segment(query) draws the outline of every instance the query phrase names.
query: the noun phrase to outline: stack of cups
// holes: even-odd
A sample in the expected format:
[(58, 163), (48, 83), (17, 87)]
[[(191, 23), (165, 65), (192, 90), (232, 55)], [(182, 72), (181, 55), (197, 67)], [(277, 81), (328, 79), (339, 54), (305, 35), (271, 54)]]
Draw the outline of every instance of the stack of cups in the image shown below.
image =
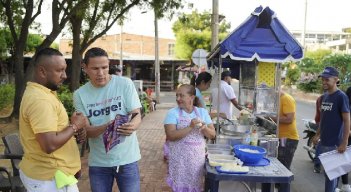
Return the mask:
[(272, 157), (276, 157), (278, 156), (278, 152), (279, 140), (278, 138), (270, 138), (268, 141), (267, 146), (268, 150), (267, 152), (267, 156)]

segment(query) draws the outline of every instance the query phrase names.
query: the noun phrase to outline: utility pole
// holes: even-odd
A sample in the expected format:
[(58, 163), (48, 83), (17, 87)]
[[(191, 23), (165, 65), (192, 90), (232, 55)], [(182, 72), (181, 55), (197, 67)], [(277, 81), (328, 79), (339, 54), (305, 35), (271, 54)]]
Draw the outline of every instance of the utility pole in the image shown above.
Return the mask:
[(307, 13), (307, 0), (305, 0), (305, 8), (304, 21), (304, 25), (302, 39), (302, 45), (305, 52), (306, 50), (306, 46), (305, 42), (306, 36), (306, 27)]
[(155, 83), (156, 101), (158, 103), (160, 103), (160, 71), (159, 54), (159, 50), (158, 33), (158, 22), (156, 10), (154, 8), (154, 19), (155, 37)]
[(211, 27), (212, 32), (211, 39), (211, 50), (213, 50), (218, 43), (218, 22), (219, 24), (218, 20), (219, 16), (218, 12), (219, 12), (218, 0), (212, 0), (212, 10)]
[(121, 68), (121, 75), (123, 75), (123, 40), (122, 36), (123, 32), (123, 25), (121, 22), (120, 27), (120, 40), (119, 38), (120, 44), (120, 60), (119, 64)]

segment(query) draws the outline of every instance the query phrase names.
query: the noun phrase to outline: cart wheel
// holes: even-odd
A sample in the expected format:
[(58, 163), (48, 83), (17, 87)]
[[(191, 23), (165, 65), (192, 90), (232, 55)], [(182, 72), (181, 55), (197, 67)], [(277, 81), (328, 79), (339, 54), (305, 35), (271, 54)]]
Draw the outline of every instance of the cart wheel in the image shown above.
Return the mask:
[(311, 148), (312, 149), (314, 149), (314, 153), (313, 151), (308, 151), (308, 154), (311, 160), (314, 161), (315, 155), (316, 146), (313, 144), (312, 139), (314, 137), (309, 137), (308, 141), (307, 142), (307, 146)]

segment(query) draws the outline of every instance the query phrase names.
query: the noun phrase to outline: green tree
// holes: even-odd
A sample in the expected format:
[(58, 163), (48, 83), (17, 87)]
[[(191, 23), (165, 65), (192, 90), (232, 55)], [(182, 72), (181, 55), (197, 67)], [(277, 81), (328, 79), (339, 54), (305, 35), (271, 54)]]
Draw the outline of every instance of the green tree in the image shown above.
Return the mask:
[(12, 47), (13, 47), (13, 42), (11, 38), (10, 31), (8, 29), (2, 28), (0, 30), (0, 60), (2, 60), (6, 59), (8, 52), (10, 52)]
[(51, 44), (50, 47), (55, 49), (59, 49), (59, 44), (54, 42), (54, 43)]
[[(192, 54), (194, 50), (201, 48), (210, 51), (211, 49), (211, 14), (209, 11), (205, 11), (202, 13), (200, 13), (196, 10), (191, 13), (192, 14), (187, 14), (183, 13), (173, 25), (172, 29), (175, 34), (176, 38), (175, 51), (178, 58), (186, 59), (190, 59)], [(219, 41), (223, 40), (227, 35), (230, 28), (230, 23), (227, 23), (225, 20), (220, 23), (219, 28)]]
[[(26, 82), (31, 79), (34, 69), (32, 60), (30, 63), (25, 73), (23, 63), (24, 59), (24, 55), (29, 34), (30, 27), (36, 27), (34, 22), (38, 15), (40, 15), (43, 2), (43, 0), (28, 0), (24, 1), (10, 0), (0, 0), (0, 9), (3, 14), (0, 14), (0, 22), (4, 23), (9, 28), (12, 40), (13, 40), (13, 49), (11, 62), (14, 63), (15, 75), (15, 84), (16, 90), (15, 92), (13, 116), (18, 117), (20, 103), (22, 98)], [(52, 30), (37, 48), (36, 51), (50, 46), (66, 25), (67, 22), (73, 13), (77, 10), (84, 0), (76, 1), (78, 0), (53, 0), (51, 4), (52, 25)]]
[(70, 90), (72, 91), (78, 88), (80, 84), (80, 80), (81, 64), (82, 56), (85, 51), (92, 43), (105, 34), (115, 24), (118, 19), (123, 19), (125, 13), (129, 11), (133, 7), (139, 4), (141, 0), (123, 1), (117, 0), (111, 1), (89, 0), (82, 4), (80, 9), (73, 14), (70, 20), (73, 39), (72, 50), (72, 62), (71, 69)]
[(351, 85), (351, 81), (350, 77), (351, 73), (350, 74), (351, 68), (351, 55), (345, 54), (333, 54), (324, 58), (322, 62), (324, 67), (329, 66), (331, 66), (337, 68), (339, 72), (340, 86), (341, 89), (344, 90)]
[[(0, 29), (0, 53), (9, 52), (13, 52), (14, 50), (14, 43), (10, 33), (10, 30), (5, 28), (1, 28), (3, 29)], [(28, 34), (28, 36), (27, 41), (25, 45), (24, 54), (32, 52), (35, 52), (36, 47), (40, 45), (43, 41), (43, 39), (41, 35), (37, 34)]]
[(166, 17), (170, 19), (172, 18), (176, 10), (180, 9), (179, 8), (183, 7), (183, 2), (184, 4), (185, 0), (148, 0), (150, 1), (145, 1), (142, 5), (142, 6), (146, 6), (152, 8), (153, 13), (154, 12), (156, 19), (160, 19)]
[[(13, 40), (11, 36), (10, 30), (6, 28), (2, 28), (1, 30), (0, 28), (0, 62), (5, 62), (6, 64), (1, 65), (1, 68), (5, 68), (4, 69), (0, 69), (1, 72), (7, 75), (11, 76), (13, 71), (13, 67), (12, 62), (7, 63), (9, 61), (6, 61), (9, 57), (11, 53), (14, 53), (14, 44)], [(40, 35), (36, 34), (29, 34), (27, 41), (25, 45), (24, 54), (28, 53), (32, 52), (31, 53), (35, 52), (36, 47), (42, 43), (43, 39)], [(12, 78), (7, 79), (10, 81)]]
[(299, 64), (300, 68), (302, 72), (316, 74), (314, 73), (319, 73), (324, 67), (323, 63), (323, 59), (327, 56), (331, 54), (331, 50), (319, 49), (315, 51), (309, 51), (305, 53), (305, 57)]
[(14, 112), (17, 117), (20, 103), (22, 97), (25, 85), (24, 76), (25, 78), (23, 60), (24, 62), (24, 54), (29, 33), (29, 29), (38, 15), (41, 13), (41, 8), (43, 0), (36, 1), (32, 0), (23, 1), (9, 0), (0, 0), (1, 15), (1, 21), (7, 25), (9, 29), (13, 43), (12, 63), (14, 63), (15, 75), (15, 85), (16, 89), (15, 91)]
[(90, 0), (82, 4), (80, 10), (74, 13), (70, 20), (73, 39), (72, 50), (72, 57), (70, 89), (73, 91), (79, 87), (80, 71), (82, 56), (86, 49), (95, 41), (106, 33), (118, 20), (122, 22), (125, 18), (125, 14), (133, 7), (137, 6), (152, 7), (156, 7), (157, 11), (156, 16), (160, 18), (166, 15), (171, 17), (173, 9), (180, 7), (182, 0), (156, 0), (148, 1), (132, 0), (128, 1), (124, 0), (105, 1), (99, 0)]
[(301, 74), (300, 68), (296, 64), (292, 62), (287, 62), (289, 63), (284, 64), (285, 66), (283, 67), (287, 68), (287, 71), (285, 81), (285, 85), (290, 85), (288, 86), (295, 85), (297, 83), (300, 78)]
[(29, 34), (26, 45), (25, 52), (26, 53), (34, 53), (36, 49), (43, 41), (43, 37), (41, 35), (37, 34)]
[(349, 27), (350, 28), (345, 28), (343, 31), (347, 33), (351, 33), (351, 28)]
[(320, 65), (322, 62), (323, 58), (331, 54), (333, 52), (329, 49), (318, 49), (314, 51), (307, 51), (305, 55), (306, 57), (311, 58), (315, 61), (316, 64)]
[(321, 84), (317, 77), (319, 73), (321, 73), (323, 69), (327, 66), (331, 66), (337, 68), (339, 72), (340, 86), (341, 89), (344, 90), (351, 85), (351, 55), (345, 54), (331, 54), (331, 50), (320, 50), (313, 52), (308, 52), (303, 60), (299, 63), (299, 67), (306, 75), (301, 78), (299, 87), (303, 90), (313, 92), (321, 92)]

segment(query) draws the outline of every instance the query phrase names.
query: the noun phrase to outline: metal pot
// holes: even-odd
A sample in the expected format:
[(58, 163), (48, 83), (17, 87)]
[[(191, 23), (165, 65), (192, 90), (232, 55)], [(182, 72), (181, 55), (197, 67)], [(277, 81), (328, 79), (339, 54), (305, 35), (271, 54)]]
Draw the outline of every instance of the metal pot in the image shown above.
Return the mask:
[(225, 125), (221, 125), (220, 127), (223, 133), (223, 134), (234, 135), (239, 135), (243, 134), (248, 130), (250, 129), (250, 126), (237, 124), (229, 124)]

